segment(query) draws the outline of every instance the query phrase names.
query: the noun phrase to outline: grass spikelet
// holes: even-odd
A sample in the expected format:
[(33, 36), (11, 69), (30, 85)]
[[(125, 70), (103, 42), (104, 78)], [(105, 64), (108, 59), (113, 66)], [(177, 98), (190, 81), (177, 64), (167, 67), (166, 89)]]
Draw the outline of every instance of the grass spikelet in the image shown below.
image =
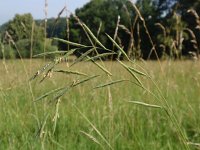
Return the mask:
[(79, 131), (91, 140), (97, 144), (101, 146), (101, 148), (105, 149), (104, 148), (103, 145), (93, 136), (90, 134), (83, 131)]
[(54, 72), (58, 72), (66, 74), (73, 74), (77, 75), (88, 76), (87, 74), (76, 71), (68, 70), (54, 70)]
[(126, 65), (119, 60), (118, 61), (131, 75), (132, 75), (140, 85), (142, 88), (143, 86), (143, 84), (142, 83), (132, 70)]
[(69, 91), (70, 88), (71, 90), (71, 86), (69, 86), (65, 88), (61, 91), (56, 94), (56, 97), (55, 95), (52, 101), (59, 100), (59, 98), (60, 98), (68, 91)]
[(82, 80), (72, 84), (73, 88), (74, 87), (78, 85), (93, 79), (97, 77), (99, 77), (99, 75), (94, 75), (92, 76), (91, 76)]
[(33, 57), (37, 57), (49, 55), (54, 54), (62, 54), (67, 52), (65, 51), (55, 51), (51, 52), (47, 52), (34, 55)]
[(47, 70), (47, 71), (44, 75), (42, 79), (41, 78), (40, 83), (44, 81), (47, 77), (51, 77), (52, 75), (52, 70), (54, 66), (51, 67), (51, 68)]
[(96, 89), (101, 88), (115, 84), (120, 83), (125, 81), (129, 81), (130, 80), (123, 79), (122, 80), (118, 80), (110, 82), (105, 84), (101, 84), (93, 88)]
[(140, 75), (145, 76), (147, 77), (148, 75), (132, 67), (128, 67), (130, 70)]
[(57, 100), (61, 97), (68, 91), (72, 88), (84, 83), (99, 76), (100, 75), (95, 75), (91, 76), (87, 78), (81, 79), (83, 80), (73, 82), (72, 84), (65, 88), (61, 91), (58, 93), (57, 94), (53, 99), (52, 101)]
[(158, 105), (154, 105), (142, 102), (136, 101), (129, 101), (127, 102), (131, 103), (144, 106), (146, 107), (157, 108), (161, 108), (162, 110), (162, 107)]
[[(112, 74), (104, 67), (103, 67), (92, 59), (91, 60), (92, 62), (104, 72), (109, 75), (112, 76)], [(89, 56), (88, 59), (90, 58)]]
[(93, 48), (89, 50), (84, 53), (73, 62), (70, 66), (72, 66), (81, 61), (92, 52), (96, 49), (94, 48)]
[(107, 34), (106, 33), (107, 36), (117, 48), (126, 58), (128, 60), (130, 60), (126, 53), (125, 52), (114, 40), (114, 39)]
[(71, 87), (74, 87), (78, 85), (88, 81), (99, 76), (100, 75), (93, 75), (95, 76), (91, 76), (75, 83), (73, 82), (72, 84), (65, 87), (54, 89), (56, 90), (50, 90), (52, 91), (48, 92), (41, 96), (37, 98), (37, 99), (33, 102), (38, 101), (45, 98), (46, 97), (52, 94), (59, 92), (54, 98), (54, 100), (59, 98), (65, 94)]
[(58, 88), (50, 91), (39, 97), (35, 100), (33, 101), (35, 102), (45, 98), (46, 97), (50, 95), (60, 91), (66, 88), (67, 87), (60, 87), (62, 88)]
[(50, 63), (49, 63), (44, 66), (33, 75), (29, 80), (30, 81), (36, 78), (37, 77), (46, 70), (49, 66), (53, 64), (51, 61)]
[(78, 47), (84, 47), (85, 48), (90, 47), (92, 46), (88, 46), (77, 43), (66, 40), (65, 40), (58, 38), (53, 38), (54, 40), (67, 44)]
[(87, 26), (86, 24), (82, 23), (83, 27), (87, 32), (88, 34), (89, 32), (89, 34), (97, 44), (105, 50), (106, 50), (108, 49), (104, 47), (104, 46), (97, 38)]
[(86, 61), (95, 60), (100, 59), (104, 57), (111, 56), (117, 53), (102, 53), (104, 54), (100, 54), (96, 56), (88, 58)]

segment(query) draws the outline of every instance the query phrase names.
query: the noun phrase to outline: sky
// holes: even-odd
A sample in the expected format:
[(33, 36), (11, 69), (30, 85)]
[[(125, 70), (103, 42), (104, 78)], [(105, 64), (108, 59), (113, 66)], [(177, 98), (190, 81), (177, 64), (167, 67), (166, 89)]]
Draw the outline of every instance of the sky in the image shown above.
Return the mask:
[[(45, 7), (45, 0), (1, 0), (0, 3), (0, 25), (12, 19), (17, 13), (19, 14), (30, 13), (33, 15), (34, 19), (44, 19), (45, 17), (44, 9)], [(48, 18), (55, 17), (56, 17), (61, 10), (66, 4), (68, 11), (69, 9), (72, 13), (77, 8), (79, 8), (83, 6), (83, 5), (90, 1), (91, 0), (47, 0), (48, 2)]]

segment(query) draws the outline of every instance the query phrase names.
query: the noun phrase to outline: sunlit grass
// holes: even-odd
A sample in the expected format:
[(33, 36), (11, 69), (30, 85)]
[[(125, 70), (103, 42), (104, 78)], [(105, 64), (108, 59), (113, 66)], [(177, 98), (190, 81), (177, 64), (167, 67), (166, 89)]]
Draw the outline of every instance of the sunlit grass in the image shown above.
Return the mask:
[[(33, 91), (32, 97), (28, 84), (28, 80), (21, 64), (20, 60), (10, 60), (6, 62), (8, 73), (6, 73), (4, 66), (0, 65), (0, 104), (1, 108), (0, 119), (0, 149), (110, 149), (178, 149), (183, 148), (178, 136), (176, 128), (172, 122), (168, 119), (166, 114), (162, 109), (143, 106), (138, 104), (130, 103), (130, 101), (136, 101), (151, 105), (160, 105), (158, 101), (150, 94), (141, 88), (130, 82), (121, 82), (100, 88), (94, 89), (96, 86), (110, 82), (106, 74), (99, 68), (97, 68), (95, 64), (87, 62), (82, 62), (73, 66), (73, 70), (81, 72), (90, 76), (95, 75), (100, 75), (100, 76), (69, 90), (64, 96), (60, 97), (59, 102), (53, 99), (56, 94), (47, 97), (37, 102), (33, 102), (33, 96), (35, 100), (42, 95), (52, 90), (72, 84), (75, 84), (82, 79), (87, 77), (71, 74), (53, 73), (52, 77), (45, 80), (39, 84), (41, 78), (38, 78), (30, 83)], [(156, 62), (150, 61), (145, 63), (141, 62), (136, 62), (145, 69), (148, 74), (156, 81), (160, 89), (167, 100), (182, 129), (186, 134), (189, 141), (193, 143), (200, 143), (200, 121), (199, 117), (200, 111), (199, 107), (200, 87), (200, 77), (199, 62), (186, 61), (168, 62), (161, 62), (163, 73), (160, 69), (160, 65)], [(132, 80), (132, 76), (117, 62), (104, 62), (106, 67), (112, 74), (112, 80), (115, 81), (123, 79)], [(37, 70), (47, 63), (40, 60), (32, 60), (31, 67), (29, 60), (25, 60), (25, 64), (28, 69), (28, 74), (30, 78)], [(152, 83), (144, 77), (139, 77), (146, 88), (150, 90), (156, 94), (157, 91)], [(69, 64), (65, 63), (60, 63), (56, 69), (67, 69)], [(128, 65), (141, 69), (128, 62), (122, 62)], [(195, 145), (190, 147), (194, 149)]]

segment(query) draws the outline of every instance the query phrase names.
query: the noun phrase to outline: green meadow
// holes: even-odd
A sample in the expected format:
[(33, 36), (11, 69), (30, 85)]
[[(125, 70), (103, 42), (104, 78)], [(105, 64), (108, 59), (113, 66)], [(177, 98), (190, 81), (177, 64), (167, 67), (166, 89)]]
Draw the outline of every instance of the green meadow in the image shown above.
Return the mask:
[[(198, 149), (200, 141), (200, 76), (199, 61), (160, 61), (162, 62), (152, 61), (121, 62), (115, 61), (97, 62), (102, 68), (91, 62), (81, 62), (69, 67), (73, 62), (61, 62), (54, 67), (49, 73), (42, 72), (40, 69), (51, 61), (37, 59), (25, 60), (12, 60), (0, 61), (0, 142), (0, 149), (18, 150), (21, 149), (68, 150), (72, 149), (97, 150), (101, 149), (126, 150), (163, 150)], [(34, 79), (30, 80), (34, 75), (36, 75)], [(38, 74), (35, 74), (39, 69)]]

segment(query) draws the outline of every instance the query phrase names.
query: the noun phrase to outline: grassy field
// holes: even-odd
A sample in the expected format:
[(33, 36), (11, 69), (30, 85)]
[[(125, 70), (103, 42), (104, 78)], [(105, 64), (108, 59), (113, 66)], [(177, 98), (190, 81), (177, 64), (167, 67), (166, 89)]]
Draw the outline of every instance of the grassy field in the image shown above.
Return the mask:
[[(73, 66), (72, 70), (87, 74), (89, 76), (82, 76), (73, 74), (53, 73), (51, 78), (46, 79), (40, 83), (42, 77), (38, 77), (29, 83), (28, 81), (41, 67), (47, 63), (40, 60), (25, 60), (22, 62), (19, 60), (9, 60), (4, 63), (0, 60), (0, 145), (0, 149), (7, 149), (11, 150), (20, 149), (43, 149), (47, 150), (64, 149), (68, 150), (72, 149), (99, 150), (97, 149), (134, 150), (164, 150), (199, 149), (200, 137), (200, 66), (200, 62), (186, 61), (179, 61), (175, 62), (167, 61), (161, 62), (161, 69), (158, 62), (138, 62), (134, 64), (123, 62), (127, 65), (135, 68), (148, 74), (151, 78), (135, 73), (143, 85), (143, 89), (134, 83), (138, 81), (117, 62), (104, 62), (105, 68), (111, 72), (112, 76), (107, 75), (92, 63), (80, 63)], [(42, 99), (34, 101), (39, 97), (52, 90), (62, 87), (69, 87), (93, 75), (101, 75), (69, 89), (62, 97), (55, 99), (62, 91), (55, 92)], [(54, 69), (67, 69), (69, 64), (65, 63), (61, 63)], [(101, 88), (93, 88), (101, 84)], [(184, 146), (184, 136), (187, 141)], [(135, 64), (142, 66), (142, 69)], [(111, 83), (108, 87), (106, 83)]]

